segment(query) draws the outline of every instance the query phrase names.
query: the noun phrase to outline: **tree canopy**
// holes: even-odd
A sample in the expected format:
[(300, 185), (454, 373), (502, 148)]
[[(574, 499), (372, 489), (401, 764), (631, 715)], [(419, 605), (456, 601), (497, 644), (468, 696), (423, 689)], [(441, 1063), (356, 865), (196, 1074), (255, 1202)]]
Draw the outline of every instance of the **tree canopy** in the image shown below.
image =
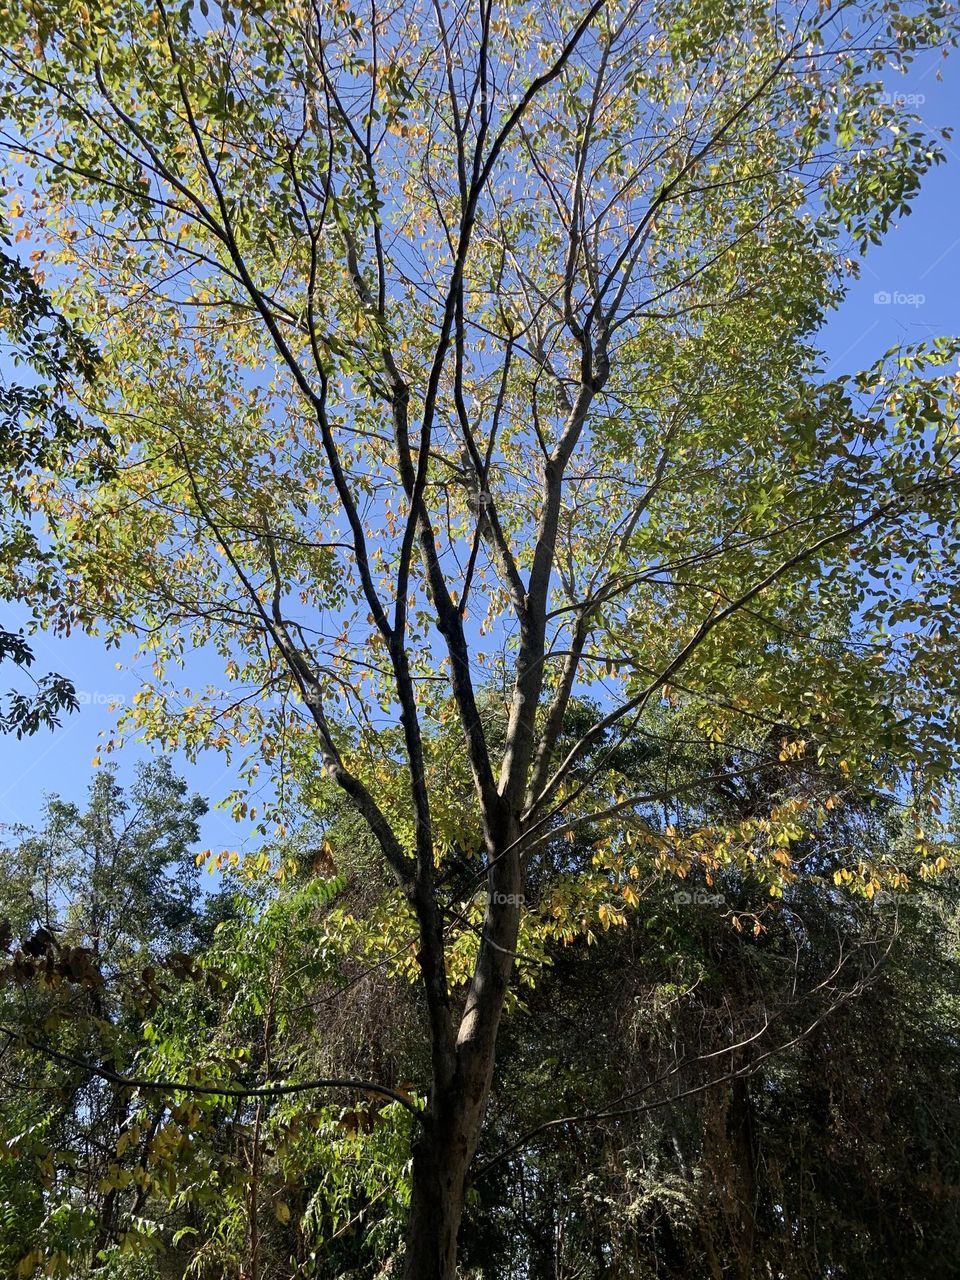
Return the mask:
[[(588, 5), (405, 3), (387, 12), (342, 0), (169, 7), (161, 0), (33, 0), (1, 11), (0, 77), (8, 214), (69, 332), (97, 353), (97, 377), (57, 366), (57, 396), (110, 440), (116, 464), (89, 485), (73, 466), (37, 456), (18, 485), (43, 534), (3, 556), (4, 590), (33, 600), (48, 627), (101, 629), (111, 644), (134, 636), (153, 666), (124, 723), (162, 747), (236, 753), (246, 778), (234, 808), (259, 823), (263, 846), (250, 869), (296, 878), (309, 865), (324, 900), (345, 858), (364, 885), (360, 907), (315, 905), (319, 947), (413, 988), (415, 1090), (390, 1056), (323, 1074), (331, 1088), (391, 1098), (412, 1128), (403, 1267), (408, 1280), (451, 1280), (470, 1182), (490, 1119), (501, 1018), (517, 1018), (569, 955), (625, 930), (666, 877), (706, 893), (728, 879), (750, 886), (725, 915), (743, 939), (780, 936), (800, 894), (920, 893), (952, 863), (948, 810), (960, 728), (955, 694), (960, 613), (956, 339), (886, 351), (868, 369), (829, 376), (816, 334), (865, 254), (908, 209), (942, 148), (880, 78), (957, 37), (947, 3), (727, 4), (596, 0)], [(265, 1055), (255, 1082), (211, 1061), (207, 1088), (292, 1090), (297, 1082)], [(834, 842), (838, 812), (857, 806), (863, 839)], [(223, 677), (200, 688), (189, 672), (197, 654), (218, 658)], [(725, 1076), (738, 1080), (735, 1040), (717, 1049)], [(898, 814), (872, 839), (870, 809)]]

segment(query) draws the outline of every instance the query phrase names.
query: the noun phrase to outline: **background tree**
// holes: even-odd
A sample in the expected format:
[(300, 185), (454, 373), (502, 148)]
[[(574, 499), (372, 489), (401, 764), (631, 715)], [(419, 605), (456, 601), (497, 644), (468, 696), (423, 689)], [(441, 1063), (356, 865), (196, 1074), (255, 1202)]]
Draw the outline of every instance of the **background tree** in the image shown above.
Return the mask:
[[(848, 793), (797, 861), (819, 860), (776, 899), (737, 868), (644, 884), (626, 925), (556, 948), (507, 1010), (488, 1121), (466, 1200), (462, 1268), (470, 1276), (745, 1276), (769, 1271), (787, 1277), (884, 1275), (892, 1258), (904, 1276), (948, 1275), (958, 1229), (957, 1184), (955, 885), (941, 878), (911, 895), (853, 897), (833, 884), (837, 870), (887, 858), (903, 836), (901, 813)], [(259, 854), (223, 862), (233, 903), (210, 899), (171, 940), (169, 922), (182, 920), (179, 888), (138, 917), (139, 948), (115, 941), (94, 969), (72, 945), (90, 939), (89, 876), (79, 876), (64, 833), (93, 830), (104, 848), (123, 847), (125, 874), (139, 891), (152, 882), (156, 854), (131, 856), (130, 849), (158, 848), (154, 823), (105, 841), (103, 796), (119, 796), (113, 780), (99, 778), (91, 812), (51, 823), (45, 841), (31, 834), (1, 896), (12, 926), (4, 988), (6, 1106), (1, 1245), (9, 1268), (68, 1276), (388, 1276), (402, 1248), (412, 1115), (382, 1095), (331, 1098), (326, 1088), (256, 1096), (257, 1085), (359, 1072), (419, 1091), (429, 1078), (408, 941), (388, 969), (371, 944), (389, 887), (347, 807), (320, 833), (306, 829), (273, 861)], [(765, 773), (699, 793), (684, 821), (771, 809), (817, 784), (828, 792), (837, 780), (771, 755)], [(658, 742), (618, 762), (634, 782), (665, 766), (702, 778), (702, 763), (678, 761), (685, 735), (664, 722)], [(590, 842), (559, 837), (549, 847), (550, 882), (593, 857)], [(186, 1089), (126, 1089), (95, 1074), (112, 1063), (147, 1079), (182, 1080)], [(60, 867), (56, 940), (37, 936), (49, 876), (40, 866)], [(189, 1085), (229, 1079), (236, 1096), (190, 1092)], [(166, 816), (177, 807), (176, 790), (153, 794)]]
[[(140, 633), (156, 664), (131, 719), (161, 742), (245, 749), (249, 776), (272, 770), (284, 785), (266, 820), (285, 819), (322, 767), (360, 814), (397, 886), (396, 909), (367, 923), (384, 955), (413, 927), (430, 1082), (416, 1127), (405, 1265), (408, 1278), (453, 1277), (467, 1181), (490, 1095), (498, 1033), (509, 990), (550, 939), (575, 939), (626, 921), (648, 869), (711, 875), (736, 863), (778, 901), (798, 873), (792, 849), (829, 811), (830, 796), (694, 827), (669, 820), (697, 780), (669, 773), (664, 789), (629, 793), (606, 757), (673, 701), (688, 700), (710, 773), (742, 773), (728, 751), (767, 742), (912, 801), (911, 853), (927, 875), (940, 853), (924, 854), (957, 743), (952, 678), (958, 605), (953, 344), (890, 353), (862, 376), (827, 380), (812, 337), (854, 268), (846, 254), (879, 238), (941, 155), (934, 140), (880, 89), (879, 72), (955, 35), (953, 10), (941, 3), (722, 7), (714, 4), (479, 5), (452, 12), (415, 0), (387, 13), (337, 3), (211, 6), (37, 1), (2, 14), (10, 176), (26, 167), (38, 188), (22, 228), (48, 245), (64, 313), (95, 337), (104, 362), (95, 389), (74, 392), (119, 443), (118, 477), (88, 494), (40, 476), (30, 498), (49, 515), (62, 578), (47, 621)], [(595, 844), (590, 866), (568, 869), (526, 909), (527, 875), (546, 843), (582, 830)], [(229, 688), (167, 697), (187, 648), (208, 644), (222, 655)], [(840, 881), (869, 895), (916, 870), (889, 860), (839, 868)], [(443, 858), (473, 859), (486, 897), (474, 908), (445, 894)], [(560, 746), (572, 694), (590, 692), (601, 708), (576, 741)], [(444, 797), (466, 776), (470, 789), (453, 810)]]
[(94, 776), (86, 810), (55, 797), (49, 800), (39, 829), (8, 828), (0, 859), (0, 937), (6, 961), (0, 969), (0, 1023), (5, 1044), (2, 1060), (4, 1157), (0, 1167), (0, 1255), (5, 1271), (27, 1275), (46, 1262), (48, 1274), (68, 1276), (76, 1262), (94, 1266), (97, 1252), (120, 1239), (120, 1194), (109, 1178), (116, 1151), (129, 1150), (121, 1185), (130, 1191), (123, 1229), (137, 1235), (131, 1215), (141, 1212), (149, 1188), (134, 1179), (148, 1134), (156, 1136), (162, 1106), (140, 1134), (131, 1121), (131, 1095), (103, 1076), (124, 1063), (131, 1044), (141, 1047), (151, 988), (161, 964), (202, 939), (204, 909), (198, 898), (195, 850), (206, 802), (189, 792), (165, 761), (143, 766), (126, 792), (108, 767)]
[[(596, 945), (559, 953), (529, 998), (529, 1015), (506, 1021), (488, 1131), (482, 1143), (464, 1235), (464, 1260), (483, 1274), (621, 1276), (882, 1276), (893, 1266), (903, 1276), (946, 1275), (958, 1227), (954, 1037), (948, 1027), (957, 995), (955, 884), (940, 882), (913, 896), (884, 895), (869, 902), (836, 892), (836, 872), (901, 841), (901, 814), (848, 794), (817, 839), (796, 855), (807, 867), (772, 913), (758, 887), (736, 870), (720, 871), (712, 881), (647, 887), (628, 929), (607, 932)], [(796, 784), (809, 788), (810, 773), (776, 763), (764, 778), (697, 797), (712, 811), (776, 806)], [(758, 911), (767, 927), (730, 929), (730, 917), (746, 922)]]

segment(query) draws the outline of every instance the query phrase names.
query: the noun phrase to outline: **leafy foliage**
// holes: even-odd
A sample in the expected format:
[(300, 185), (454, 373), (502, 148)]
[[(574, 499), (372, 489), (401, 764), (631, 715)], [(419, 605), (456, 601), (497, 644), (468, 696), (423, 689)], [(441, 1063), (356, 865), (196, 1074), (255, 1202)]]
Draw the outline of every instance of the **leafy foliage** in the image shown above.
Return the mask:
[[(71, 680), (50, 672), (37, 681), (34, 694), (29, 696), (15, 690), (7, 694), (6, 703), (0, 713), (0, 731), (16, 733), (18, 737), (36, 732), (42, 724), (54, 729), (59, 726), (61, 712), (76, 710), (79, 704)], [(33, 664), (33, 654), (23, 634), (0, 630), (0, 662), (7, 657), (24, 670)]]
[[(8, 356), (14, 364), (26, 364), (37, 378), (31, 386), (8, 382), (5, 373), (0, 377), (0, 473), (4, 478), (3, 560), (8, 569), (39, 555), (39, 548), (23, 515), (25, 508), (23, 485), (34, 469), (44, 468), (63, 473), (69, 468), (74, 446), (97, 444), (101, 447), (92, 475), (105, 475), (107, 437), (102, 427), (84, 426), (65, 404), (74, 380), (91, 381), (96, 372), (96, 353), (92, 343), (58, 312), (31, 272), (16, 259), (0, 249), (0, 334), (11, 349)], [(73, 683), (61, 675), (49, 674), (37, 681), (31, 695), (15, 690), (8, 694), (0, 714), (0, 732), (15, 732), (18, 737), (36, 732), (42, 726), (58, 728), (61, 713), (78, 709)], [(0, 629), (0, 661), (9, 658), (25, 672), (33, 663), (33, 654), (23, 634)], [(0, 240), (8, 241), (4, 222), (0, 221)]]
[(88, 1264), (113, 1234), (119, 1207), (107, 1176), (112, 1145), (130, 1140), (131, 1098), (102, 1075), (122, 1060), (131, 1037), (138, 1043), (143, 1009), (137, 976), (196, 937), (201, 918), (195, 899), (197, 875), (189, 847), (198, 839), (197, 821), (207, 808), (163, 762), (142, 767), (128, 793), (122, 790), (113, 771), (104, 769), (93, 780), (87, 809), (51, 797), (40, 829), (13, 828), (0, 861), (4, 963), (0, 971), (0, 1018), (8, 1043), (4, 1059), (3, 1158), (4, 1213), (16, 1225), (0, 1237), (0, 1254), (7, 1270), (24, 1276), (46, 1261), (48, 1274), (68, 1275), (77, 1251)]

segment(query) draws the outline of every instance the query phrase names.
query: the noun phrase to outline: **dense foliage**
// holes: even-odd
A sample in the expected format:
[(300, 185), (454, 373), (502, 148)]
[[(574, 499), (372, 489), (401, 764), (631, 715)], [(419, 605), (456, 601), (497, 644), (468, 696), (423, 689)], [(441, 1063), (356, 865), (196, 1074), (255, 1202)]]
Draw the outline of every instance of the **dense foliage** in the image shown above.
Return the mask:
[[(956, 1026), (960, 996), (957, 899), (949, 884), (860, 906), (826, 880), (800, 882), (765, 931), (731, 928), (731, 913), (767, 908), (742, 876), (723, 875), (711, 886), (649, 885), (629, 926), (560, 950), (506, 1022), (488, 1130), (473, 1175), (463, 1234), (464, 1274), (480, 1277), (814, 1277), (949, 1277), (960, 1240)], [(332, 1104), (323, 1094), (244, 1099), (124, 1088), (102, 1071), (128, 1070), (151, 1079), (315, 1077), (355, 1069), (421, 1088), (429, 1067), (417, 1045), (414, 991), (402, 977), (358, 984), (358, 968), (336, 943), (339, 919), (369, 909), (371, 888), (342, 830), (322, 867), (291, 868), (282, 882), (251, 865), (231, 873), (224, 894), (195, 897), (196, 819), (204, 807), (164, 765), (144, 770), (126, 797), (110, 773), (97, 775), (86, 812), (53, 799), (38, 832), (14, 831), (0, 897), (7, 960), (0, 970), (4, 1153), (0, 1168), (0, 1258), (7, 1273), (115, 1277), (388, 1275), (402, 1241), (411, 1118), (382, 1096)], [(894, 839), (897, 819), (849, 807), (832, 821), (837, 862), (865, 839)], [(757, 802), (756, 792), (713, 796), (715, 807)]]

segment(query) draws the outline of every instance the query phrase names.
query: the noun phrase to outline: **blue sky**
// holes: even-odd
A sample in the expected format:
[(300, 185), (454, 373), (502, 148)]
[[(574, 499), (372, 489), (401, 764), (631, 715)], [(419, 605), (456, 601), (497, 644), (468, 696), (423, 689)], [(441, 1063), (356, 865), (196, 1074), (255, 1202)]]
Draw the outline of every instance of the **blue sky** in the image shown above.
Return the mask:
[[(821, 338), (832, 375), (865, 367), (891, 346), (960, 330), (960, 137), (946, 144), (949, 162), (929, 174), (911, 215), (892, 228), (884, 244), (872, 248), (842, 308), (830, 319)], [(129, 700), (139, 685), (135, 673), (116, 668), (124, 652), (108, 651), (98, 638), (77, 634), (65, 639), (39, 634), (33, 637), (37, 671), (57, 671), (73, 679), (81, 701), (80, 712), (67, 717), (61, 729), (21, 740), (0, 736), (0, 824), (36, 821), (45, 793), (56, 792), (70, 799), (81, 800), (89, 782), (100, 733), (109, 732), (116, 718), (109, 703)], [(889, 83), (891, 91), (906, 95), (912, 108), (931, 129), (960, 122), (960, 54), (944, 62), (932, 58)], [(195, 763), (177, 762), (192, 787), (215, 804), (235, 785), (235, 774), (218, 754), (208, 753)], [(211, 809), (203, 825), (203, 845), (219, 849), (242, 847), (248, 833), (224, 813)], [(115, 758), (125, 779), (131, 775), (135, 761), (150, 755), (148, 747), (128, 741)], [(21, 620), (15, 608), (0, 605), (0, 625), (16, 627)], [(197, 688), (208, 674), (191, 670), (188, 682)], [(10, 684), (13, 668), (7, 665), (0, 676), (0, 689)]]
[[(960, 130), (957, 136), (943, 145), (948, 162), (929, 172), (910, 216), (901, 219), (880, 246), (873, 246), (862, 262), (860, 279), (853, 283), (843, 306), (829, 321), (821, 339), (834, 373), (865, 367), (894, 344), (920, 341), (938, 334), (952, 334), (960, 331)], [(905, 95), (912, 109), (929, 129), (960, 125), (960, 54), (945, 60), (933, 56), (907, 74), (890, 80), (890, 91)], [(935, 78), (939, 69), (943, 80)]]

